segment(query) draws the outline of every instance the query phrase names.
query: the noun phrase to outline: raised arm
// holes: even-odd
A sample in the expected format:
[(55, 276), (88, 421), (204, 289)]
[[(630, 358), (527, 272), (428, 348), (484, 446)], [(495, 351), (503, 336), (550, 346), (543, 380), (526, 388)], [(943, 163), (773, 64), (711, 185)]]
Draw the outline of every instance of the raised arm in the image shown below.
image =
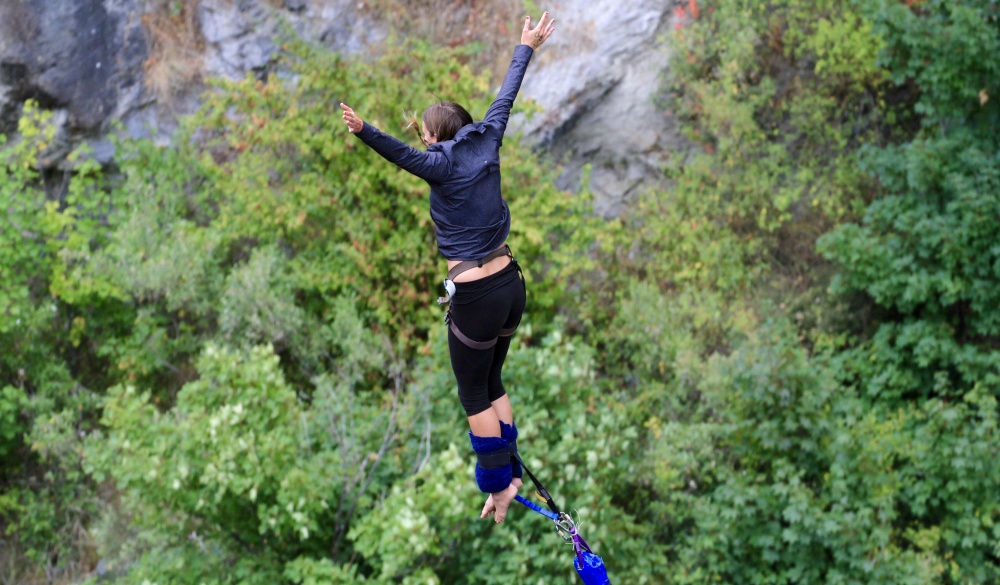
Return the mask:
[(430, 151), (426, 152), (420, 151), (366, 123), (346, 104), (339, 104), (344, 111), (343, 118), (350, 132), (357, 135), (362, 141), (384, 158), (410, 173), (430, 182), (442, 182), (447, 178), (450, 171), (450, 164), (445, 155), (440, 152)]
[(548, 12), (544, 12), (537, 26), (532, 28), (531, 16), (527, 16), (521, 34), (521, 44), (515, 47), (514, 54), (506, 76), (496, 98), (488, 110), (483, 120), (486, 124), (496, 127), (502, 135), (505, 130), (513, 103), (517, 95), (528, 64), (534, 51), (542, 45), (554, 31), (554, 20), (548, 20)]

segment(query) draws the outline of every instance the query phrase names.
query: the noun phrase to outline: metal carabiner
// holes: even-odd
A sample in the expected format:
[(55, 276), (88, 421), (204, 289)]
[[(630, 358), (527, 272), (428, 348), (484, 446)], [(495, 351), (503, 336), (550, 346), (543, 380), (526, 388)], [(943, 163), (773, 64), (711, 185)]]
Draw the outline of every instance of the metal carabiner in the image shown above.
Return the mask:
[(565, 542), (572, 542), (573, 536), (577, 531), (577, 525), (569, 514), (563, 512), (555, 519), (553, 519), (558, 534)]

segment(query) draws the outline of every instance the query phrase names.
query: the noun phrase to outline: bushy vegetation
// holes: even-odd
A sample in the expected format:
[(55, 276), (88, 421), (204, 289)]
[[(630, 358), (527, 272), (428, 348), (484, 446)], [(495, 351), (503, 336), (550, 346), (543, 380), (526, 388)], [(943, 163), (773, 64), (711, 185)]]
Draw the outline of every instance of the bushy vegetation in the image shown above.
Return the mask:
[[(646, 193), (625, 216), (610, 222), (591, 216), (587, 193), (570, 194), (553, 187), (559, 170), (509, 136), (504, 145), (504, 190), (515, 219), (511, 242), (529, 277), (530, 305), (504, 372), (521, 428), (520, 450), (565, 508), (574, 509), (616, 583), (993, 583), (1000, 581), (999, 254), (992, 228), (1000, 214), (1000, 62), (1000, 3), (972, 1), (689, 1), (679, 10), (671, 67), (659, 99), (680, 122), (693, 148), (663, 170), (672, 188)], [(522, 510), (500, 527), (476, 518), (481, 505), (436, 305), (440, 274), (423, 183), (383, 162), (342, 129), (336, 104), (345, 100), (385, 130), (407, 137), (402, 114), (443, 96), (467, 104), (476, 118), (487, 109), (495, 80), (468, 67), (482, 47), (437, 48), (414, 41), (371, 62), (354, 61), (289, 41), (277, 76), (216, 84), (166, 149), (147, 140), (118, 144), (118, 169), (102, 170), (81, 151), (63, 193), (47, 199), (37, 164), (53, 138), (46, 113), (30, 103), (0, 165), (0, 277), (0, 563), (1, 583), (543, 583), (572, 581), (571, 555), (543, 518)]]

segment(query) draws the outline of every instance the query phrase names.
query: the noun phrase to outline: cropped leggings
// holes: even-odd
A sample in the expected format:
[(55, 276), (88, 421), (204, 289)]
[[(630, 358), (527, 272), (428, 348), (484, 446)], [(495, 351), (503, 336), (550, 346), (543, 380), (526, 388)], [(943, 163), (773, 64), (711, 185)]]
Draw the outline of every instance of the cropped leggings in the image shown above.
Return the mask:
[(525, 285), (515, 260), (509, 265), (495, 274), (475, 281), (455, 283), (456, 290), (451, 300), (449, 315), (453, 324), (466, 337), (476, 342), (489, 342), (496, 339), (495, 345), (486, 349), (475, 349), (467, 345), (449, 328), (448, 335), (450, 359), (458, 385), (458, 395), (468, 417), (491, 408), (491, 403), (506, 394), (501, 379), (501, 371), (511, 343), (511, 335), (501, 336), (501, 331), (515, 329), (520, 322), (526, 303)]

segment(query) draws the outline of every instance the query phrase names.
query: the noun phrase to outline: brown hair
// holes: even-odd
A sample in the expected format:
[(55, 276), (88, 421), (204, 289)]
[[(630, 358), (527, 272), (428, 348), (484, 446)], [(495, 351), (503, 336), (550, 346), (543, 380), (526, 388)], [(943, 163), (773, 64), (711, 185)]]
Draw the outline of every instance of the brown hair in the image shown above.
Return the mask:
[(427, 107), (422, 116), (422, 121), (428, 132), (440, 142), (451, 140), (463, 126), (473, 123), (471, 115), (459, 104), (452, 102), (440, 102)]

